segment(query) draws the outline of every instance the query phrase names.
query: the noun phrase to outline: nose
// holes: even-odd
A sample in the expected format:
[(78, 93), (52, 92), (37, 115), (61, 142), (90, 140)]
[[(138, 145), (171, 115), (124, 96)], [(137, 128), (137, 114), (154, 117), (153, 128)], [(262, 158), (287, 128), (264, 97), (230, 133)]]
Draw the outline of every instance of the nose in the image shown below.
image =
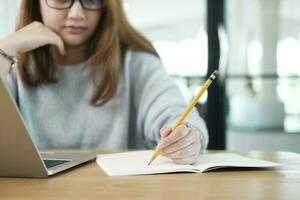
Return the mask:
[(84, 9), (81, 4), (79, 0), (75, 1), (70, 9), (69, 8), (68, 17), (71, 19), (78, 20), (85, 19), (85, 14)]

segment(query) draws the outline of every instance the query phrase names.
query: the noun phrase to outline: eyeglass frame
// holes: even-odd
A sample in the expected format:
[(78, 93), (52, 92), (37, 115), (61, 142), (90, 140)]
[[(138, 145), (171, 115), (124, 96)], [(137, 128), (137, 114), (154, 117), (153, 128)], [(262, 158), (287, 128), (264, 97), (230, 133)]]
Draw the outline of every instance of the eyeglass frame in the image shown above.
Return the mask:
[(83, 3), (82, 0), (71, 0), (71, 3), (68, 7), (64, 8), (56, 8), (52, 6), (51, 7), (48, 1), (49, 0), (45, 0), (48, 7), (53, 9), (60, 10), (64, 10), (69, 9), (73, 6), (76, 1), (80, 1), (79, 2), (81, 5), (83, 9), (91, 11), (98, 11), (104, 8), (105, 6), (105, 0), (101, 0), (103, 1), (103, 5), (99, 8), (95, 9), (86, 8)]

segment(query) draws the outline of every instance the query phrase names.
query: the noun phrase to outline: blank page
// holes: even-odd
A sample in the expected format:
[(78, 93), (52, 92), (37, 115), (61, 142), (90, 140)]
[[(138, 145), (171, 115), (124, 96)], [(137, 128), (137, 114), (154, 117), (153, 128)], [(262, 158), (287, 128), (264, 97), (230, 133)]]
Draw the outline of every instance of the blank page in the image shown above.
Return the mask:
[(173, 163), (170, 159), (162, 156), (158, 156), (148, 167), (148, 163), (154, 151), (150, 151), (138, 151), (122, 153), (108, 154), (98, 155), (97, 160), (98, 165), (110, 176), (138, 175), (151, 174), (167, 173), (174, 172), (192, 172), (199, 171), (190, 165), (177, 165)]
[(212, 154), (206, 154), (200, 155), (197, 162), (197, 163), (193, 165), (198, 168), (202, 172), (220, 168), (237, 167), (253, 167), (257, 168), (258, 167), (262, 168), (271, 167), (276, 167), (281, 166), (280, 164), (263, 160), (250, 158), (231, 153), (214, 153)]
[(98, 165), (110, 176), (134, 175), (157, 174), (161, 173), (182, 172), (202, 172), (211, 170), (219, 168), (236, 167), (276, 167), (281, 165), (279, 164), (262, 160), (250, 158), (231, 153), (217, 153), (200, 155), (198, 161), (193, 165), (178, 165), (168, 158), (162, 156), (158, 156), (151, 164), (150, 166), (147, 165), (154, 151), (135, 151), (133, 152), (119, 153), (98, 155), (97, 160)]

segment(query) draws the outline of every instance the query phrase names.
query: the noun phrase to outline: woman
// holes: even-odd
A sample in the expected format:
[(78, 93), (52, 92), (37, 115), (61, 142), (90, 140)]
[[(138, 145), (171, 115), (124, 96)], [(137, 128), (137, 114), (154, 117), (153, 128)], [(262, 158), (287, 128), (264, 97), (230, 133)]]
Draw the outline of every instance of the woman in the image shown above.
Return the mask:
[[(1, 77), (5, 79), (30, 130), (33, 138), (39, 148), (92, 148), (113, 149), (136, 148), (153, 148), (159, 141), (159, 146), (162, 150), (162, 154), (181, 164), (190, 164), (195, 162), (201, 149), (206, 148), (208, 142), (206, 129), (204, 123), (194, 110), (188, 117), (186, 123), (178, 127), (172, 132), (170, 128), (160, 128), (164, 126), (170, 127), (179, 116), (186, 106), (178, 88), (167, 75), (157, 54), (151, 43), (138, 33), (127, 21), (120, 0), (23, 0), (21, 7), (17, 31), (0, 41), (0, 54)], [(15, 55), (18, 59), (17, 67), (10, 67)]]

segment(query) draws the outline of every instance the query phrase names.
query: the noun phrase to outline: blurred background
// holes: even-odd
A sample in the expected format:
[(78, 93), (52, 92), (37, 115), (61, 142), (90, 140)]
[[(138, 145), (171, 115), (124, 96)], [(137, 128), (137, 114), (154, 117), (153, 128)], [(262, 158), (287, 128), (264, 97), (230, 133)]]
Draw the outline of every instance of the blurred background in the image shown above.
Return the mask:
[[(197, 106), (200, 115), (205, 118), (209, 129), (210, 140), (209, 149), (243, 150), (291, 151), (300, 153), (300, 21), (300, 0), (162, 0), (143, 1), (139, 0), (124, 0), (126, 12), (130, 21), (136, 28), (150, 39), (159, 53), (167, 71), (179, 85), (187, 101), (191, 100), (208, 76), (217, 68), (222, 74), (200, 101)], [(0, 39), (14, 31), (20, 0), (0, 0)]]

